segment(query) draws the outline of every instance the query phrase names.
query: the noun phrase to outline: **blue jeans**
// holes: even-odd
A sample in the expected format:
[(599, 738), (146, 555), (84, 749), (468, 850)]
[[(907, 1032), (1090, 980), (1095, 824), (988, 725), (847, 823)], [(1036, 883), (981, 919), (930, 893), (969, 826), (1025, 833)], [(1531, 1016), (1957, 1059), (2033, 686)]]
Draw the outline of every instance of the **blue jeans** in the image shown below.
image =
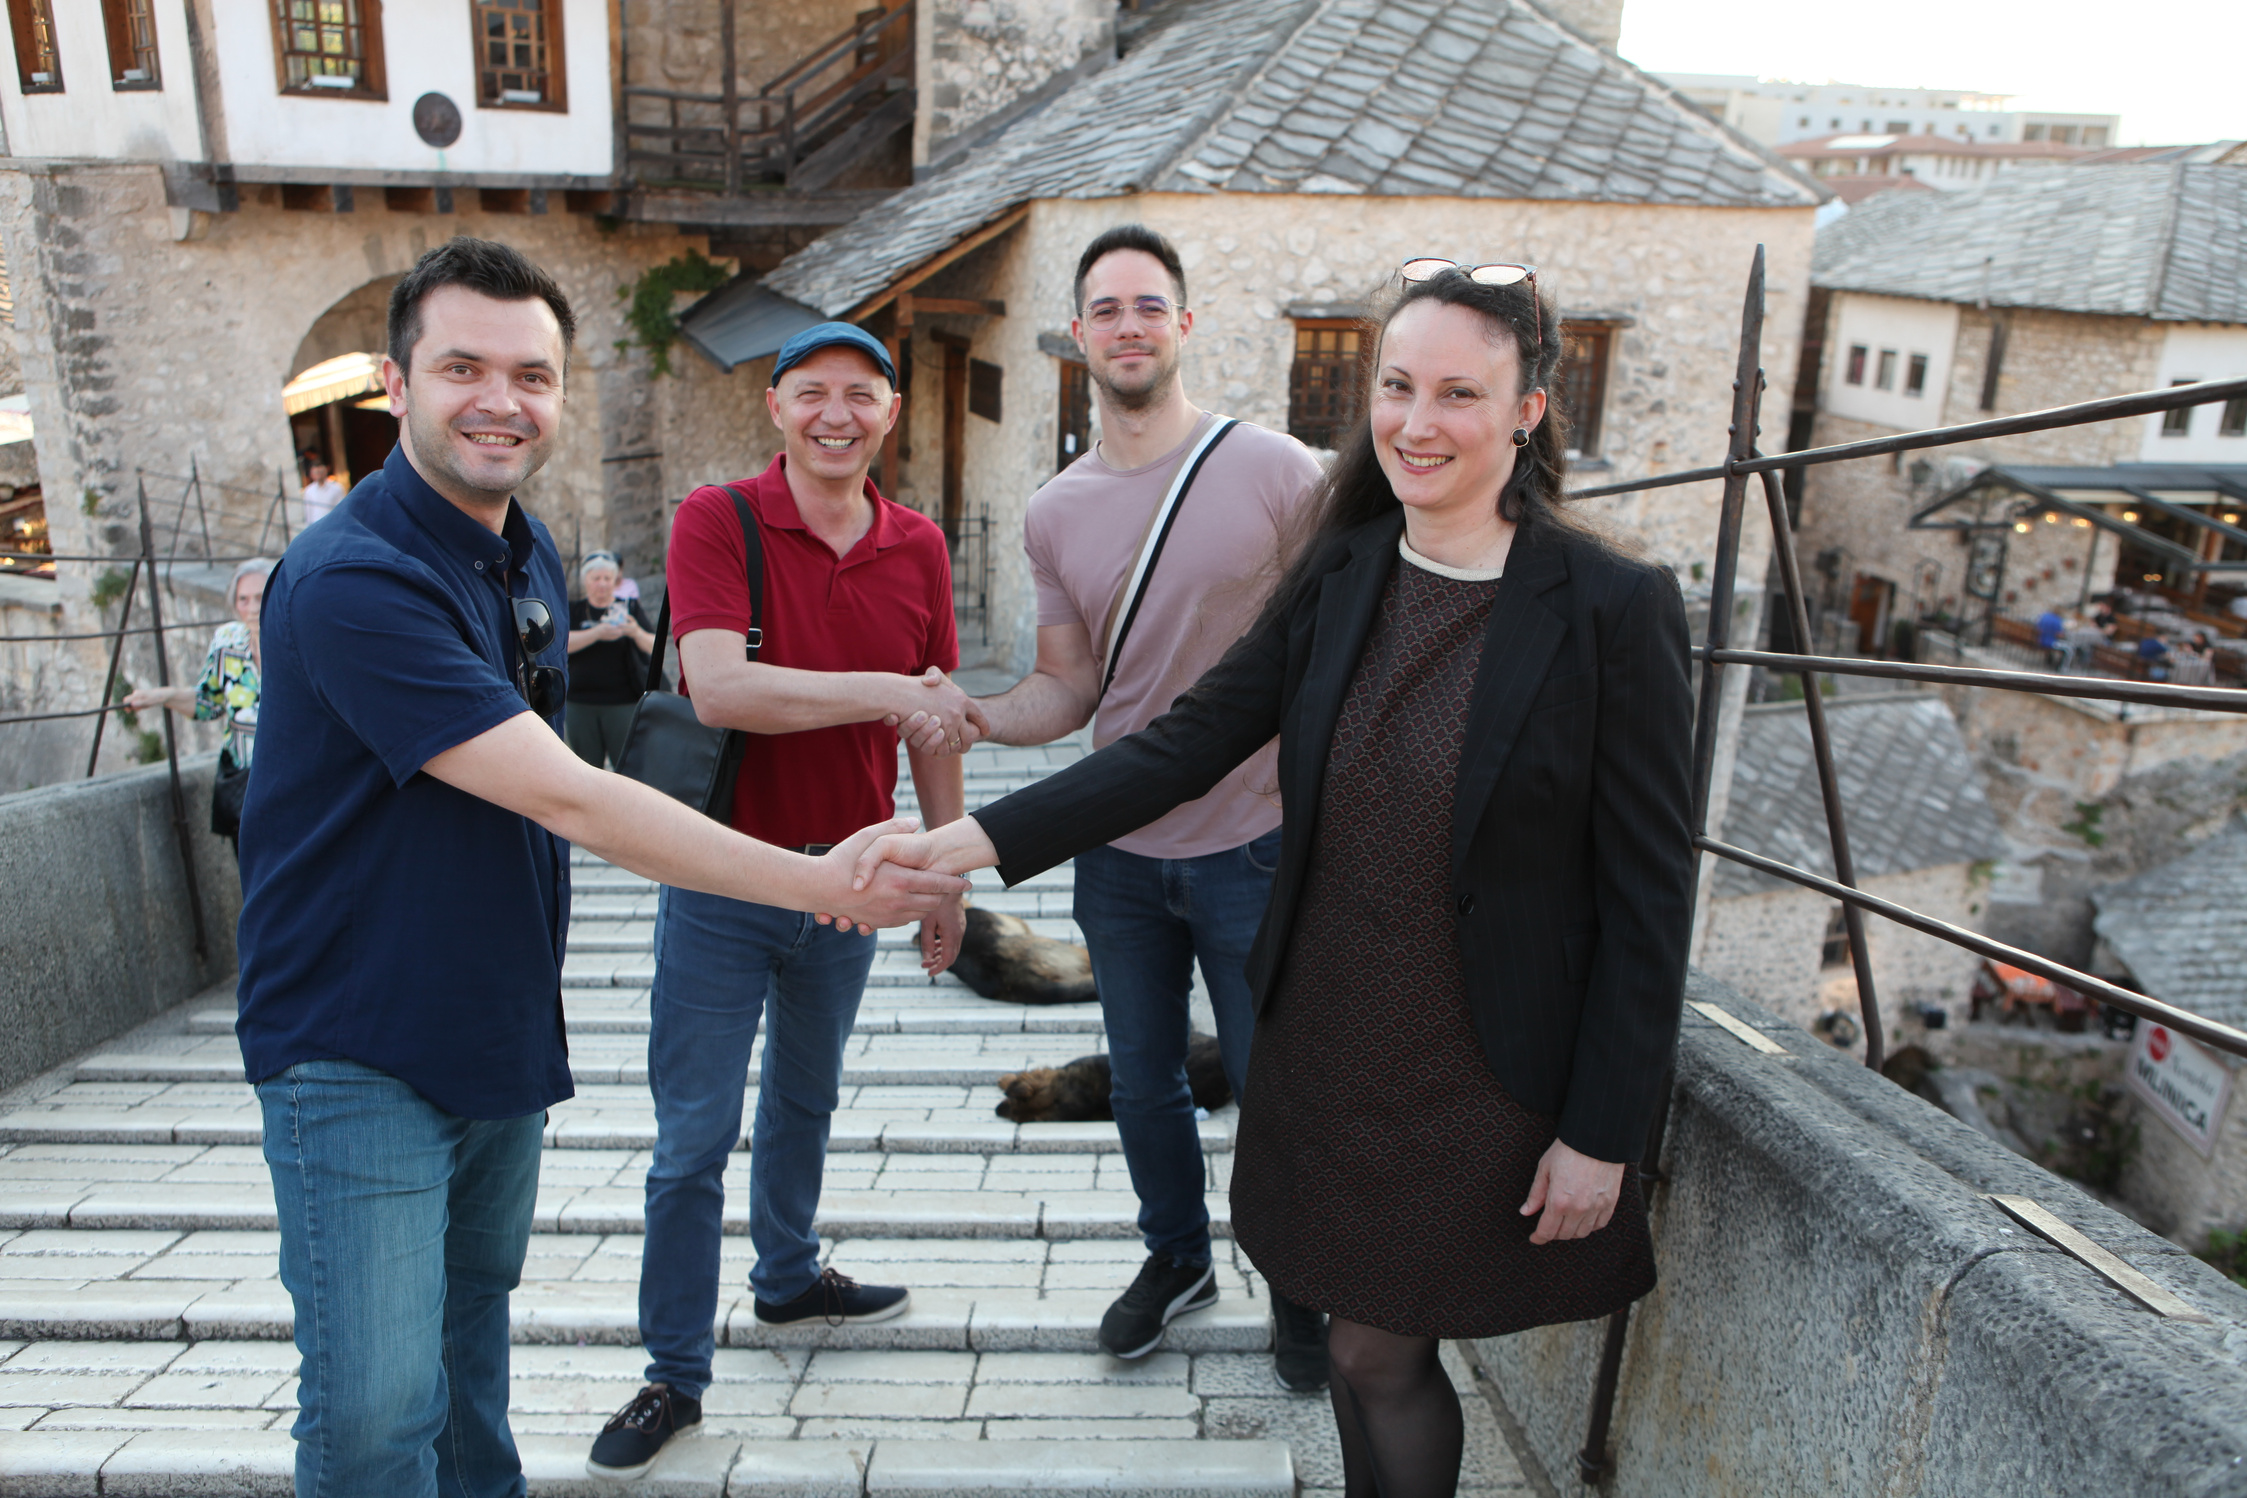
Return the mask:
[(281, 1238), (280, 1274), (292, 1297), (301, 1371), (294, 1489), (299, 1498), (519, 1498), (526, 1485), (509, 1425), (509, 1294), (518, 1283), (533, 1217), (544, 1116), (472, 1121), (440, 1110), (397, 1078), (354, 1062), (324, 1059), (300, 1064), (257, 1086)]
[(1141, 1206), (1138, 1221), (1148, 1250), (1183, 1262), (1206, 1263), (1211, 1256), (1203, 1158), (1185, 1066), (1189, 1033), (1192, 964), (1198, 957), (1214, 1011), (1225, 1071), (1236, 1100), (1244, 1095), (1254, 1018), (1244, 962), (1267, 905), (1281, 833), (1277, 828), (1241, 847), (1187, 859), (1159, 860), (1103, 845), (1076, 858), (1074, 912), (1089, 949), (1103, 1013), (1112, 1074), (1112, 1104), (1128, 1169)]
[(650, 1357), (646, 1378), (698, 1400), (710, 1382), (720, 1265), (725, 1168), (738, 1144), (747, 1068), (761, 1018), (766, 1031), (750, 1159), (750, 1231), (757, 1258), (750, 1280), (756, 1296), (768, 1302), (790, 1301), (817, 1282), (820, 1241), (813, 1228), (843, 1057), (875, 953), (876, 938), (820, 925), (806, 914), (668, 887), (661, 891), (654, 938), (657, 965), (651, 1000), (649, 1075), (659, 1134), (646, 1185), (646, 1233), (639, 1301), (640, 1332)]

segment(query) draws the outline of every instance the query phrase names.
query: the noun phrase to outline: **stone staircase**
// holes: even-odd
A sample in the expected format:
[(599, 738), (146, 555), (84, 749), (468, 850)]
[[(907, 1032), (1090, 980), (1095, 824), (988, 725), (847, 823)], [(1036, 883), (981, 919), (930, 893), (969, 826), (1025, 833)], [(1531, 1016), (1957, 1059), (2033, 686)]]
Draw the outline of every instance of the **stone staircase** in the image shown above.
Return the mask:
[[(1341, 1485), (1326, 1399), (1287, 1395), (1272, 1379), (1264, 1286), (1230, 1242), (1231, 1107), (1203, 1123), (1222, 1298), (1174, 1324), (1160, 1352), (1127, 1366), (1096, 1351), (1098, 1318), (1141, 1260), (1130, 1187), (1112, 1123), (1015, 1125), (994, 1116), (997, 1075), (1101, 1048), (1098, 1006), (1021, 1007), (984, 1001), (951, 978), (925, 979), (909, 929), (885, 932), (847, 1057), (819, 1221), (830, 1263), (857, 1278), (912, 1286), (912, 1312), (877, 1326), (763, 1328), (751, 1315), (744, 1156), (729, 1200), (716, 1369), (702, 1436), (675, 1444), (640, 1485), (664, 1494), (836, 1498), (1061, 1491), (1282, 1498)], [(230, 992), (217, 992), (17, 1093), (0, 1115), (0, 1494), (288, 1494), (296, 1360), (255, 1100), (242, 1078)], [(655, 1134), (644, 1061), (655, 888), (579, 853), (563, 995), (578, 1096), (551, 1111), (525, 1280), (514, 1298), (513, 1422), (535, 1495), (620, 1492), (584, 1474), (592, 1434), (637, 1388), (644, 1365), (635, 1326), (644, 1176)], [(1469, 1494), (1526, 1491), (1521, 1471), (1458, 1348), (1448, 1350), (1470, 1414)], [(1075, 940), (1067, 867), (1007, 892), (985, 874), (978, 902), (1024, 916), (1044, 933)], [(1069, 761), (1083, 748), (976, 749), (968, 760), (971, 808)]]

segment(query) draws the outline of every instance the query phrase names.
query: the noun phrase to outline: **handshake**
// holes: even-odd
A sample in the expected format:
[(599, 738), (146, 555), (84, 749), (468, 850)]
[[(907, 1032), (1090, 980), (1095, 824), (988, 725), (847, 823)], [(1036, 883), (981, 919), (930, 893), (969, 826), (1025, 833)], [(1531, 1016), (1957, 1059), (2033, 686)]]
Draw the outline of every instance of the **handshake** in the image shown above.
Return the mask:
[(849, 895), (832, 901), (815, 918), (822, 924), (857, 925), (862, 932), (919, 918), (924, 919), (924, 966), (939, 972), (958, 956), (956, 933), (940, 952), (931, 949), (929, 920), (935, 921), (939, 931), (952, 926), (945, 913), (967, 891), (969, 871), (998, 863), (997, 850), (971, 815), (932, 831), (918, 832), (913, 818), (900, 818), (862, 830), (820, 859), (831, 885), (839, 886), (847, 867)]
[(931, 666), (921, 677), (896, 677), (901, 686), (882, 720), (897, 730), (911, 752), (930, 757), (960, 754), (990, 734), (990, 724), (980, 705), (940, 670)]

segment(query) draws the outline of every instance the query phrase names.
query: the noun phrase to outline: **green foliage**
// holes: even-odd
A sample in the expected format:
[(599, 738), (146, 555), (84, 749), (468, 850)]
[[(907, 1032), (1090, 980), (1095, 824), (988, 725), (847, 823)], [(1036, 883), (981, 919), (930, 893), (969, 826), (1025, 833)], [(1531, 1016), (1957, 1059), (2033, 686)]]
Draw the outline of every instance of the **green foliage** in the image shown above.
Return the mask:
[(629, 286), (619, 287), (618, 296), (628, 304), (624, 318), (633, 336), (618, 342), (619, 349), (637, 346), (649, 351), (655, 375), (670, 374), (670, 349), (679, 337), (679, 321), (673, 309), (676, 294), (683, 292), (709, 292), (727, 283), (731, 273), (693, 249), (663, 265), (651, 267)]
[(2240, 1285), (2247, 1286), (2247, 1231), (2231, 1232), (2217, 1229), (2210, 1231), (2206, 1248), (2197, 1256)]
[(136, 753), (136, 762), (143, 765), (152, 764), (165, 759), (165, 746), (161, 733), (153, 730), (139, 732)]
[(122, 597), (128, 584), (129, 574), (121, 569), (111, 568), (106, 570), (95, 579), (90, 590), (91, 601), (97, 609), (106, 608)]
[(2102, 846), (2106, 840), (2106, 835), (2100, 828), (2105, 807), (2100, 803), (2079, 801), (2075, 803), (2076, 821), (2061, 824), (2061, 830), (2078, 836), (2089, 846), (2095, 848)]
[(82, 513), (89, 517), (95, 516), (105, 497), (98, 491), (89, 487), (83, 492), (82, 503)]

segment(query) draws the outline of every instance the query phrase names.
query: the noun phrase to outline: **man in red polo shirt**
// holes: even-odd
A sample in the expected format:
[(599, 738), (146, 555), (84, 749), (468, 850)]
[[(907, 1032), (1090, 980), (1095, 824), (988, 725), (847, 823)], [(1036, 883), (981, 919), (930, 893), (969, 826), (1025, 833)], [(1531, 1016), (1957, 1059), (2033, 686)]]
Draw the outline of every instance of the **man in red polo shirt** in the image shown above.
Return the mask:
[[(946, 537), (931, 520), (882, 498), (867, 475), (901, 407), (887, 350), (857, 326), (828, 322), (800, 333), (778, 353), (767, 405), (785, 450), (757, 479), (694, 490), (676, 514), (668, 556), (669, 601), (684, 683), (702, 721), (748, 732), (732, 825), (783, 848), (821, 848), (891, 814), (900, 723), (913, 735), (909, 767), (929, 826), (963, 815), (962, 747), (982, 717), (946, 675), (958, 660)], [(747, 1063), (762, 1018), (765, 1039), (749, 1169), (754, 1311), (759, 1322), (880, 1321), (904, 1312), (906, 1288), (862, 1285), (820, 1266), (814, 1221), (843, 1056), (875, 952), (875, 937), (788, 910), (665, 887), (658, 905), (648, 1058), (659, 1135), (646, 1186), (646, 1231), (638, 1308), (649, 1383), (602, 1431), (588, 1464), (597, 1476), (637, 1476), (672, 1435), (697, 1425), (711, 1373), (723, 1213), (723, 1172), (739, 1141)], [(745, 658), (752, 602), (735, 491), (754, 513), (764, 560), (758, 658)], [(957, 896), (921, 927), (924, 967), (939, 973), (957, 956), (965, 912)]]

